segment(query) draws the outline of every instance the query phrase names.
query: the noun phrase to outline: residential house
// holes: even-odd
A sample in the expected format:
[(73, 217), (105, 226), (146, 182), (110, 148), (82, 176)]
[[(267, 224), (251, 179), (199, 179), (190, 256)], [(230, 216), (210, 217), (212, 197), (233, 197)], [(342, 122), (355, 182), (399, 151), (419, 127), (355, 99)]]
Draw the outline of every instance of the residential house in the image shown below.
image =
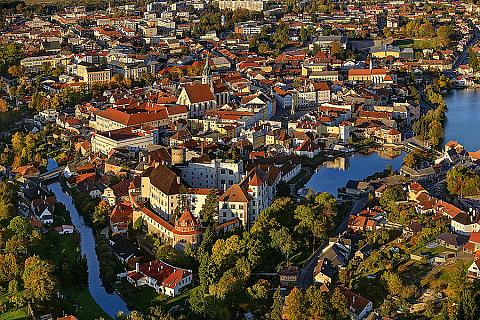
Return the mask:
[(192, 271), (190, 270), (179, 268), (168, 264), (160, 260), (156, 260), (140, 265), (137, 263), (135, 270), (127, 273), (127, 280), (131, 283), (138, 287), (145, 285), (152, 287), (157, 293), (161, 293), (173, 297), (179, 295), (183, 289), (189, 285), (192, 281)]

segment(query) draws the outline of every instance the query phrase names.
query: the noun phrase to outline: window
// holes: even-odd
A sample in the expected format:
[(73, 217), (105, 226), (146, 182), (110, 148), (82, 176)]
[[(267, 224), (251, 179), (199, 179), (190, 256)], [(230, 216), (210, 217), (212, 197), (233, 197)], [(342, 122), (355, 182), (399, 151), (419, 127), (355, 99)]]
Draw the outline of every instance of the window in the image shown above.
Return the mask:
[(239, 204), (239, 209), (243, 210), (244, 208), (243, 204)]
[(225, 174), (225, 169), (221, 169), (221, 174)]
[(235, 204), (231, 204), (231, 208), (234, 209), (236, 209), (236, 205)]

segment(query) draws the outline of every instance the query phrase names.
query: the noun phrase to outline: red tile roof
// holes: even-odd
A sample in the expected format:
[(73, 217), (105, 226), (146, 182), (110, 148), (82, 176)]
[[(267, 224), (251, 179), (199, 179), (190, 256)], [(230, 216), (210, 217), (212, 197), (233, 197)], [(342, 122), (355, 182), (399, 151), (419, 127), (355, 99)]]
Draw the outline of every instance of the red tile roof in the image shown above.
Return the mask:
[(184, 88), (189, 99), (192, 104), (197, 103), (211, 101), (215, 100), (215, 98), (212, 93), (210, 88), (209, 85), (205, 84), (194, 84), (196, 85), (191, 85), (187, 86)]

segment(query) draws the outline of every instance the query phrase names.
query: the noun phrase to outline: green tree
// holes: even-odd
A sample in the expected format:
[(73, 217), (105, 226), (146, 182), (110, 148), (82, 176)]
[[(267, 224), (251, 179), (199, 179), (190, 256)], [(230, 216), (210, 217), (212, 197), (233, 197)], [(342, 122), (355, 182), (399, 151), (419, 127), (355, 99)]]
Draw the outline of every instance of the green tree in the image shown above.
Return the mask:
[(330, 302), (332, 306), (336, 312), (338, 320), (339, 319), (347, 319), (349, 314), (349, 312), (346, 299), (345, 297), (339, 288), (335, 288), (330, 298)]
[(199, 214), (202, 222), (209, 224), (213, 223), (214, 221), (218, 216), (218, 193), (213, 189), (211, 189), (205, 200), (205, 202), (200, 211)]
[(400, 185), (396, 185), (388, 188), (384, 191), (380, 198), (379, 202), (382, 207), (383, 208), (388, 211), (394, 211), (396, 208), (396, 202), (404, 200), (406, 200), (406, 194), (402, 187)]
[(20, 216), (17, 216), (12, 219), (11, 220), (8, 226), (8, 229), (16, 235), (17, 235), (23, 238), (27, 238), (31, 236), (32, 231), (32, 227), (30, 223), (27, 219)]
[(271, 230), (270, 233), (272, 247), (277, 248), (285, 257), (288, 264), (290, 255), (294, 252), (296, 248), (296, 244), (292, 236), (287, 228), (284, 227), (278, 230)]
[(14, 217), (15, 213), (15, 209), (14, 205), (5, 199), (4, 198), (0, 198), (0, 224), (4, 225), (4, 223), (9, 221)]
[(270, 315), (272, 320), (281, 320), (282, 318), (283, 304), (283, 299), (281, 295), (280, 288), (279, 286), (275, 291), (273, 298), (273, 304), (272, 306)]

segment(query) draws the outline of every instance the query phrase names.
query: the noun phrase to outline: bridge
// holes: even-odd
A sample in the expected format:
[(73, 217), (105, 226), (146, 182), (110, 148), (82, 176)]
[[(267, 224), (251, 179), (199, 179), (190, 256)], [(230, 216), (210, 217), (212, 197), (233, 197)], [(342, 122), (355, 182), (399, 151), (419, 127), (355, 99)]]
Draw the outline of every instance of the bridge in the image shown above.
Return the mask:
[(65, 168), (65, 166), (61, 166), (54, 169), (39, 175), (37, 179), (41, 181), (45, 181), (57, 178), (62, 174)]

